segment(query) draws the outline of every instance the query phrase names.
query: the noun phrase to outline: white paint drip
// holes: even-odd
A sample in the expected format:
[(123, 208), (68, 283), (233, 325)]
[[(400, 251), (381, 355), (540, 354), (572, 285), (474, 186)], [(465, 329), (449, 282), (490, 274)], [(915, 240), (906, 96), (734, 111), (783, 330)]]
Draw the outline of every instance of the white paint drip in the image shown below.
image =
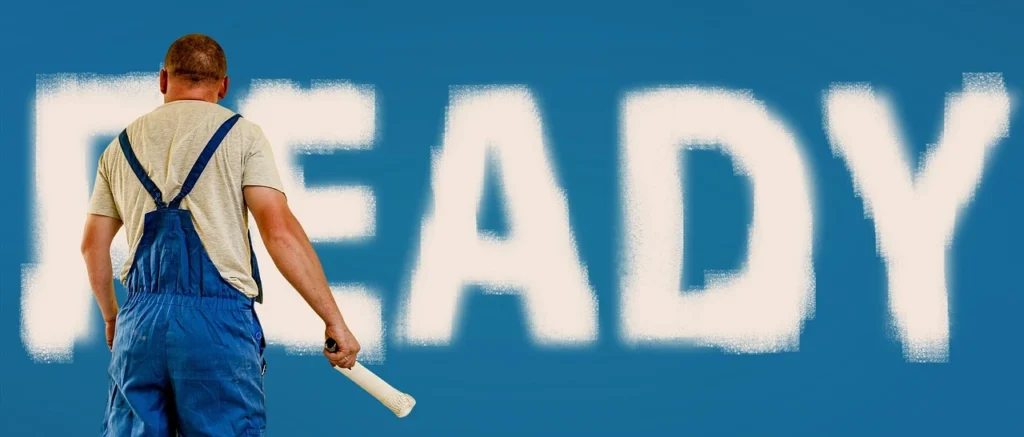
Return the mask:
[[(96, 305), (89, 287), (88, 276), (79, 250), (91, 187), (88, 161), (92, 159), (91, 149), (97, 137), (113, 138), (138, 116), (154, 109), (163, 102), (154, 73), (136, 73), (116, 76), (72, 75), (40, 76), (37, 81), (34, 154), (35, 186), (33, 239), (34, 263), (24, 265), (22, 271), (22, 340), (32, 360), (48, 362), (71, 362), (73, 343), (94, 334), (90, 329)], [(129, 250), (123, 229), (114, 239), (112, 256), (114, 268), (124, 262)]]
[[(524, 87), (454, 88), (448, 112), (443, 147), (433, 158), (432, 176), (433, 202), (424, 219), (417, 264), (413, 268), (410, 290), (403, 310), (401, 334), (408, 343), (424, 345), (447, 345), (456, 329), (461, 301), (468, 285), (483, 284), (490, 292), (514, 293), (524, 300), (527, 316), (527, 326), (532, 340), (542, 345), (579, 345), (593, 342), (597, 336), (597, 298), (589, 286), (584, 265), (580, 262), (570, 227), (566, 198), (555, 179), (553, 165), (547, 154), (538, 108), (531, 93)], [(478, 210), (484, 190), (484, 177), (488, 152), (496, 161), (499, 181), (505, 193), (510, 231), (506, 240), (478, 235)]]
[[(313, 242), (336, 242), (368, 239), (375, 234), (375, 198), (371, 188), (364, 186), (334, 186), (323, 188), (307, 188), (303, 181), (303, 171), (296, 161), (299, 153), (322, 154), (338, 150), (364, 150), (372, 148), (376, 126), (375, 97), (372, 87), (354, 85), (342, 82), (313, 82), (310, 90), (304, 90), (289, 81), (254, 81), (251, 90), (239, 106), (241, 114), (261, 127), (272, 146), (290, 207)], [(319, 353), (323, 346), (323, 323), (276, 268), (261, 270), (266, 305), (259, 306), (268, 343), (285, 345), (290, 352)], [(367, 287), (333, 284), (331, 288), (349, 326), (361, 344), (360, 362), (383, 362), (385, 351), (381, 304)], [(254, 249), (261, 260), (271, 260), (256, 226), (252, 223)]]
[[(786, 126), (748, 93), (716, 89), (687, 87), (655, 89), (628, 94), (624, 101), (622, 116), (622, 167), (625, 222), (625, 256), (621, 280), (623, 295), (621, 311), (623, 340), (632, 345), (682, 342), (718, 347), (730, 352), (755, 353), (797, 350), (803, 322), (814, 312), (814, 277), (812, 267), (813, 223), (811, 184), (797, 140)], [(749, 233), (748, 256), (738, 274), (709, 277), (705, 290), (681, 292), (683, 261), (683, 230), (684, 204), (679, 153), (682, 148), (704, 148), (717, 147), (735, 159), (741, 171), (750, 177), (753, 195), (753, 218)]]
[(886, 262), (889, 284), (889, 308), (897, 334), (903, 345), (905, 359), (916, 362), (946, 362), (949, 354), (949, 306), (946, 283), (946, 253), (952, 241), (957, 217), (967, 205), (981, 180), (986, 157), (1008, 133), (1010, 101), (1000, 74), (964, 74), (964, 92), (950, 94), (947, 98), (943, 130), (937, 145), (931, 148), (918, 169), (913, 171), (890, 104), (866, 85), (834, 85), (824, 97), (825, 124), (834, 152), (845, 159), (852, 172), (856, 191), (864, 200), (865, 213), (875, 220), (877, 248)]

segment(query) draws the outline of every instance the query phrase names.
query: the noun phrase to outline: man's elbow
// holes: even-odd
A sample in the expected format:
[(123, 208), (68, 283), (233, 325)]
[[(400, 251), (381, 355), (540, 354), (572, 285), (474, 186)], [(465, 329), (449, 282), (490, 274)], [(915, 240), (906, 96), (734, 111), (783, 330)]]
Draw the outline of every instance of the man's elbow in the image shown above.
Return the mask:
[(284, 218), (279, 220), (273, 220), (265, 224), (261, 229), (261, 233), (265, 242), (269, 248), (284, 245), (289, 241), (293, 239), (293, 233), (289, 224)]
[(90, 238), (87, 234), (83, 239), (80, 246), (80, 250), (83, 257), (88, 258), (93, 254), (105, 250), (102, 244), (94, 238)]
[(87, 229), (84, 234), (81, 242), (80, 249), (83, 256), (87, 258), (91, 255), (98, 253), (109, 253), (112, 241), (100, 237), (100, 233), (89, 229)]
[(80, 251), (83, 256), (87, 255), (90, 252), (94, 249), (95, 245), (95, 241), (91, 237), (87, 231), (83, 236), (80, 245)]
[(120, 220), (108, 217), (96, 215), (88, 215), (83, 235), (80, 250), (83, 255), (87, 255), (99, 252), (108, 255), (115, 235), (122, 225)]

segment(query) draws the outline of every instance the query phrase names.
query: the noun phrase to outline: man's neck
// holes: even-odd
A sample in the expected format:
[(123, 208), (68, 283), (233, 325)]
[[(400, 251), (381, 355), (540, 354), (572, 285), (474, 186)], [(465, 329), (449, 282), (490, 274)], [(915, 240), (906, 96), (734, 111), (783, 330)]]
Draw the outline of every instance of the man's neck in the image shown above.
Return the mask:
[(218, 103), (217, 99), (204, 96), (175, 96), (165, 95), (164, 104), (179, 101), (204, 101), (210, 103)]
[(164, 95), (164, 103), (187, 100), (188, 101), (204, 101), (210, 103), (218, 103), (219, 99), (218, 92), (216, 88), (205, 86), (199, 86), (189, 87), (171, 83)]

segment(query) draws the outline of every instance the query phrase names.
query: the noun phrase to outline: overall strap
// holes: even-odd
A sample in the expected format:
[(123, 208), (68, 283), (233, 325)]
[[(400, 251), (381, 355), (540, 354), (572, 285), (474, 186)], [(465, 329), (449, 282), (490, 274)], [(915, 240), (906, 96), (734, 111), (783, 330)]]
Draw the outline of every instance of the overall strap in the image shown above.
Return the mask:
[[(167, 205), (171, 208), (179, 208), (181, 202), (192, 190), (214, 154), (228, 133), (242, 116), (239, 114), (235, 114), (223, 123), (213, 135), (199, 156), (186, 178), (178, 195)], [(250, 248), (250, 258), (252, 273), (258, 288), (258, 294), (254, 300), (261, 304), (263, 300), (263, 289), (255, 253), (252, 249), (251, 231), (248, 236)]]
[(158, 188), (145, 171), (133, 151), (128, 136), (126, 128), (119, 136), (119, 140), (120, 146), (131, 168), (141, 183), (154, 200), (158, 209), (164, 208), (167, 206), (162, 199), (162, 194)]
[(225, 137), (241, 116), (240, 114), (235, 114), (223, 123), (210, 140), (202, 152), (187, 176), (178, 195), (168, 204), (169, 208), (178, 208), (181, 202), (191, 191), (215, 152)]
[(249, 232), (248, 237), (249, 241), (252, 275), (257, 285), (258, 293), (254, 300), (258, 303), (263, 303), (263, 289), (257, 261), (254, 251), (252, 247), (252, 243), (251, 232)]

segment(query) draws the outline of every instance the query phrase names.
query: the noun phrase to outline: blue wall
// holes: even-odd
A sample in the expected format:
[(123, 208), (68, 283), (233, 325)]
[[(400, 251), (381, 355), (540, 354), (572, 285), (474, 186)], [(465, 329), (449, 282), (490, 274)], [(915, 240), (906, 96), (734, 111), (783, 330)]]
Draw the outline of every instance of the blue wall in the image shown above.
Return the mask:
[[(875, 249), (875, 235), (843, 161), (833, 156), (822, 128), (821, 93), (834, 81), (868, 82), (892, 95), (906, 139), (918, 157), (940, 132), (945, 93), (960, 90), (963, 72), (1002, 72), (1013, 97), (1024, 83), (1023, 5), (1007, 1), (844, 1), (820, 2), (543, 2), (251, 2), (228, 5), (211, 2), (10, 2), (2, 6), (2, 111), (3, 243), (0, 247), (2, 416), (0, 436), (91, 435), (98, 432), (106, 394), (107, 351), (100, 337), (76, 345), (73, 364), (32, 363), (20, 339), (20, 265), (33, 261), (30, 236), (32, 203), (31, 123), (37, 73), (157, 71), (168, 44), (183, 33), (204, 32), (218, 39), (227, 51), (237, 98), (254, 78), (287, 78), (308, 86), (312, 79), (344, 79), (376, 86), (380, 138), (372, 151), (302, 158), (309, 185), (354, 181), (372, 185), (378, 198), (377, 237), (363, 245), (318, 245), (331, 281), (366, 282), (382, 292), (386, 322), (391, 328), (418, 241), (419, 223), (428, 201), (430, 150), (440, 144), (449, 85), (526, 84), (538, 96), (559, 180), (567, 192), (573, 230), (600, 302), (600, 340), (593, 348), (575, 351), (541, 350), (528, 343), (520, 303), (511, 296), (472, 296), (451, 347), (419, 348), (388, 344), (387, 362), (374, 368), (419, 399), (416, 412), (399, 421), (316, 357), (286, 355), (283, 349), (270, 349), (267, 388), (271, 435), (338, 433), (353, 435), (847, 435), (991, 435), (1024, 429), (1024, 354), (1022, 350), (1024, 295), (1019, 278), (1022, 258), (1022, 120), (1019, 110), (1011, 113), (1010, 136), (996, 149), (972, 203), (959, 222), (949, 257), (952, 332), (950, 361), (943, 364), (909, 364), (887, 331), (885, 268)], [(617, 170), (619, 103), (625, 91), (654, 84), (700, 84), (750, 89), (786, 120), (802, 140), (816, 187), (816, 316), (806, 324), (798, 353), (733, 356), (710, 350), (628, 350), (617, 341), (620, 186)], [(744, 255), (750, 189), (721, 154), (697, 151), (688, 162), (687, 275), (698, 286), (704, 270), (735, 269)], [(501, 230), (499, 201), (488, 202), (483, 225)]]

